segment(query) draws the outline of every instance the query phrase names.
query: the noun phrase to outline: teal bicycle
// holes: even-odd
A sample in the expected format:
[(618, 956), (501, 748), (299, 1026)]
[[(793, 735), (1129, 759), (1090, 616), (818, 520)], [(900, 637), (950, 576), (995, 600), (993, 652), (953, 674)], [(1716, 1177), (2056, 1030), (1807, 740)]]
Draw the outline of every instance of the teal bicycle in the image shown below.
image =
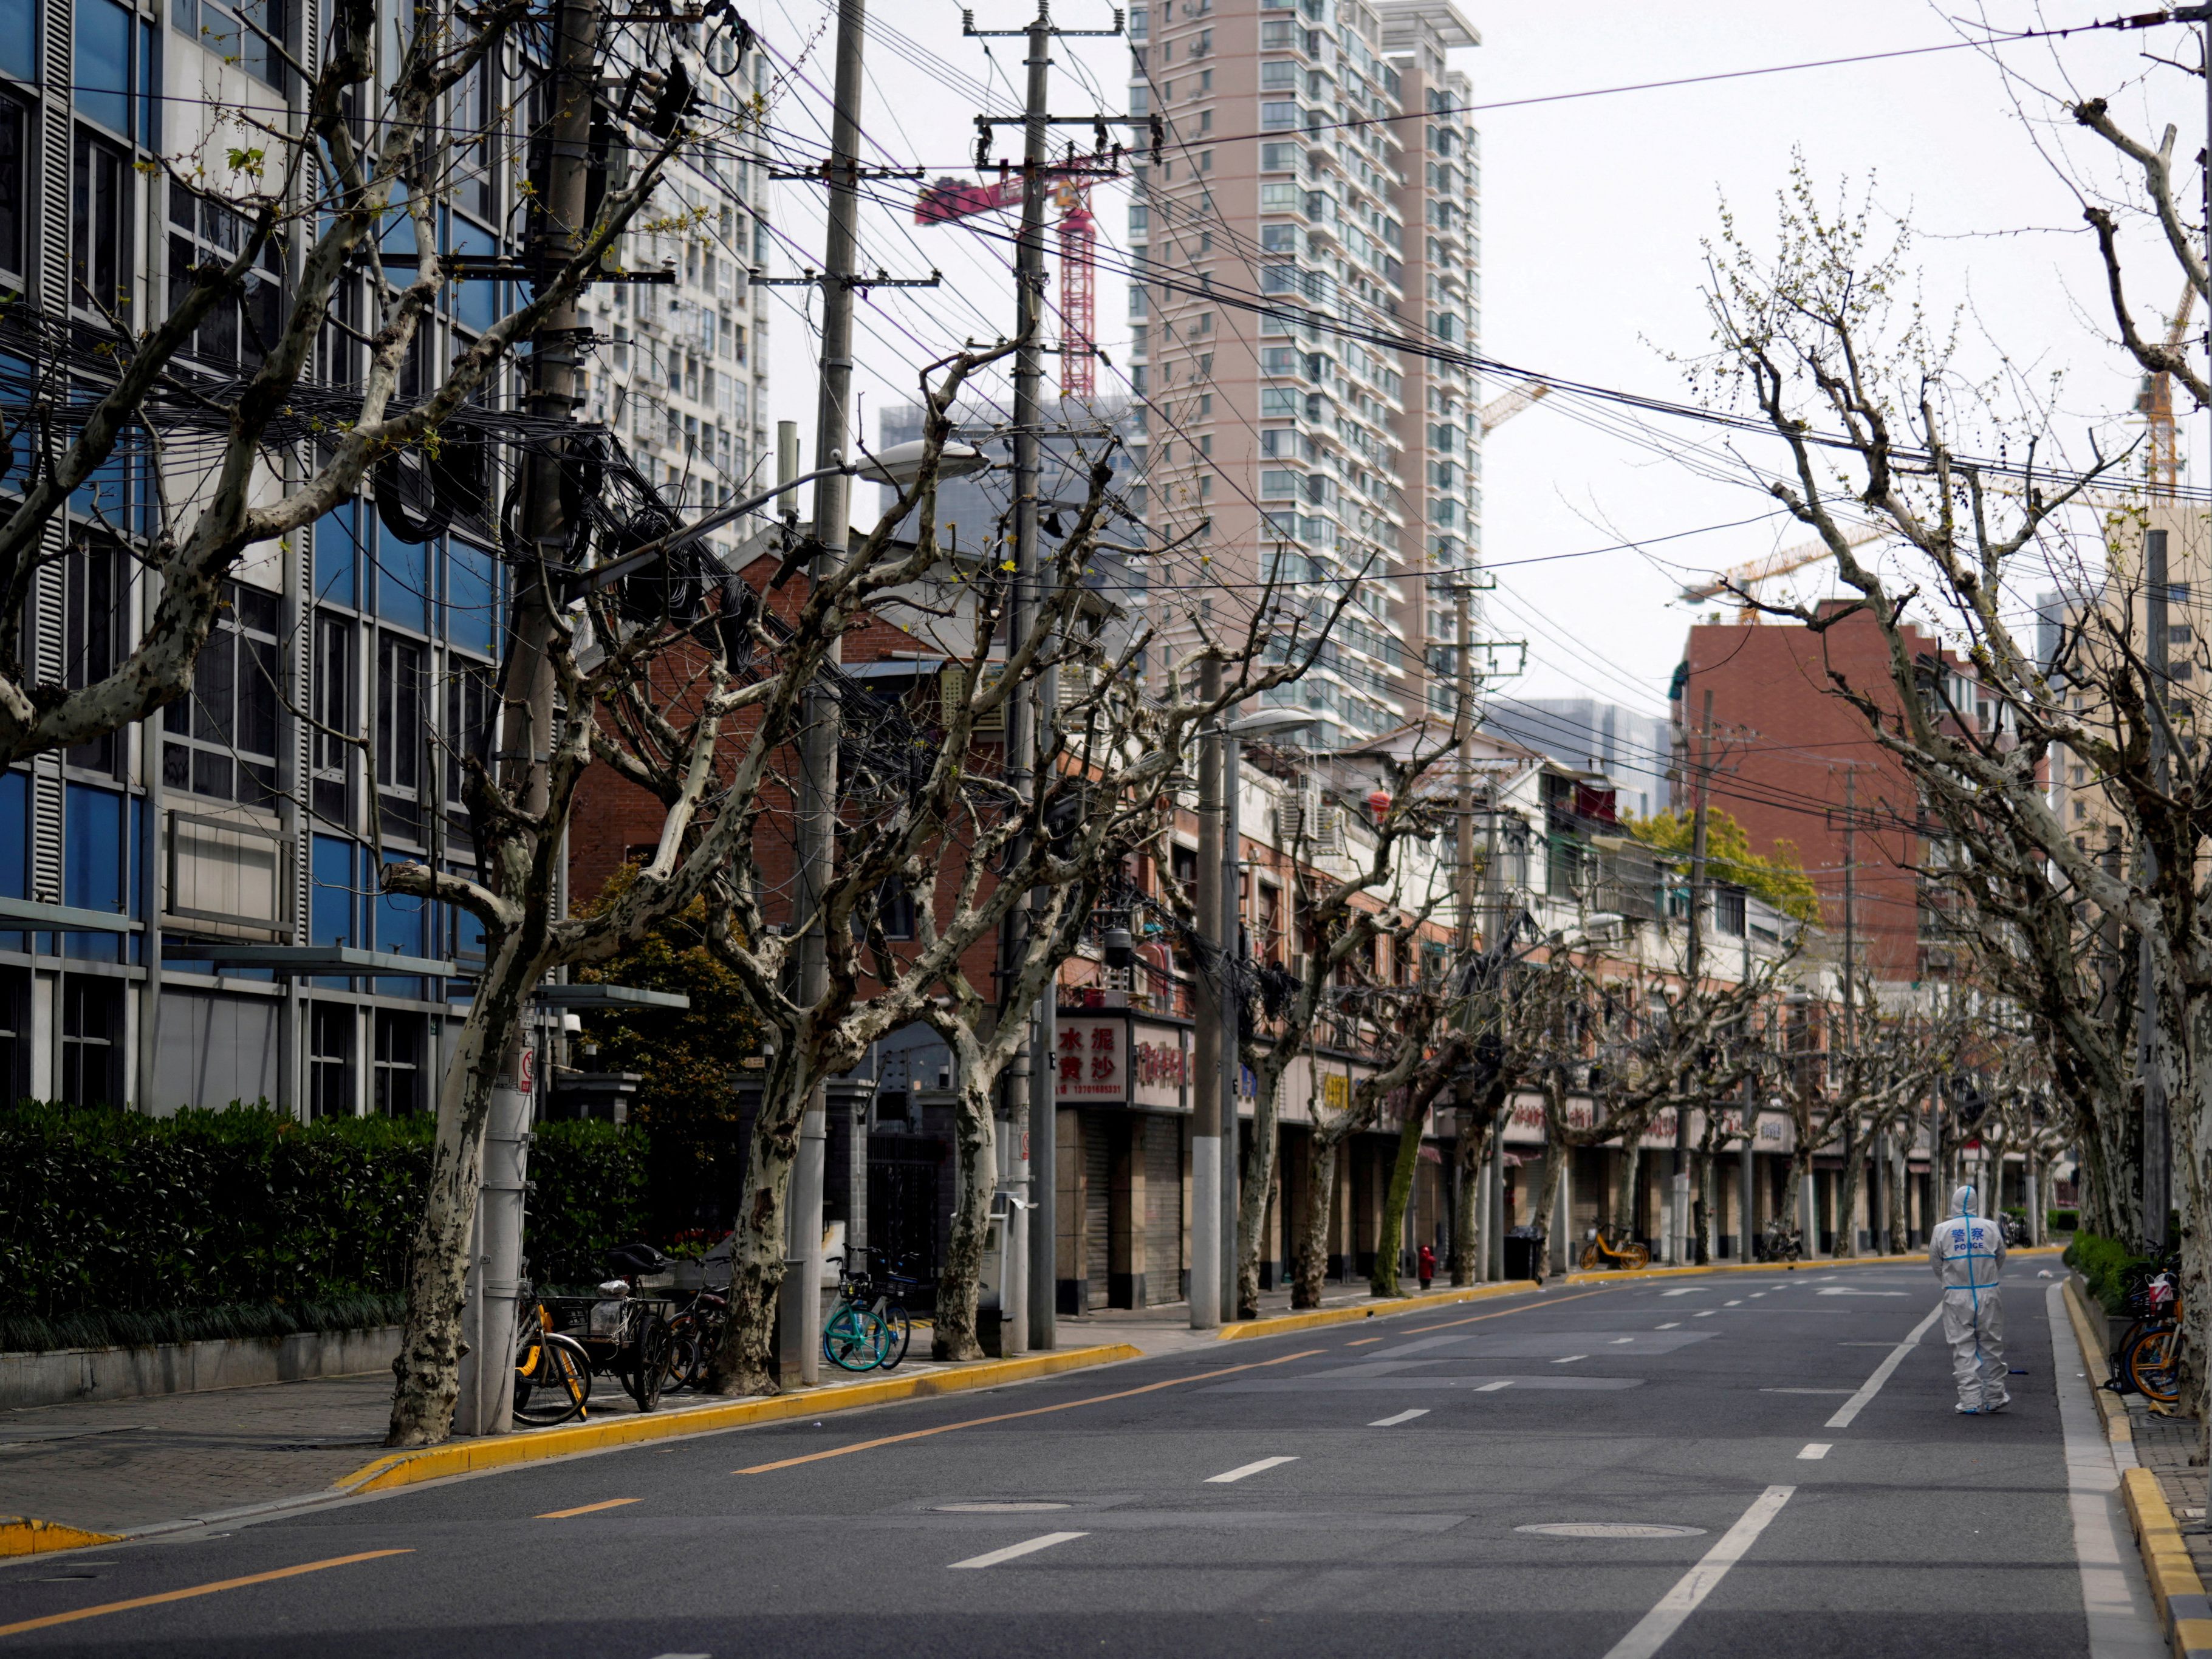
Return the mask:
[(822, 1338), (823, 1358), (841, 1369), (856, 1372), (896, 1367), (905, 1357), (911, 1340), (911, 1322), (904, 1307), (893, 1297), (888, 1287), (878, 1287), (867, 1273), (848, 1272), (840, 1256), (840, 1297), (825, 1324)]

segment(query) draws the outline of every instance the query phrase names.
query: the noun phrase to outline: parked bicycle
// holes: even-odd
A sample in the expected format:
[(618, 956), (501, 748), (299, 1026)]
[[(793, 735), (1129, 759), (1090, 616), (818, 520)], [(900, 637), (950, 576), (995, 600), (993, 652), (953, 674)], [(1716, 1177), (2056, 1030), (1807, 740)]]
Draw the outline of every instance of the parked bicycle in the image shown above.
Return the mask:
[(550, 1426), (586, 1416), (592, 1386), (592, 1367), (589, 1354), (579, 1341), (554, 1329), (550, 1314), (525, 1280), (518, 1306), (513, 1414), (516, 1422), (532, 1426)]
[(1591, 1229), (1578, 1263), (1583, 1271), (1594, 1271), (1604, 1267), (1626, 1270), (1646, 1268), (1650, 1261), (1649, 1248), (1629, 1235), (1626, 1228)]
[[(898, 1285), (913, 1282), (889, 1274), (880, 1285), (864, 1270), (849, 1270), (845, 1255), (831, 1258), (840, 1265), (839, 1299), (824, 1325), (822, 1340), (824, 1358), (842, 1369), (853, 1371), (894, 1368), (905, 1358), (911, 1340), (911, 1320), (904, 1306), (893, 1293)], [(856, 1246), (852, 1254), (866, 1254)]]
[(669, 1345), (665, 1368), (666, 1389), (700, 1389), (728, 1319), (728, 1297), (714, 1289), (702, 1289), (677, 1306), (669, 1321)]
[(2178, 1401), (2181, 1334), (2181, 1308), (2177, 1267), (2165, 1266), (2137, 1270), (2127, 1287), (2128, 1306), (2136, 1317), (2111, 1354), (2112, 1375), (2102, 1386), (2115, 1393), (2139, 1392), (2154, 1403), (2170, 1405)]
[(1761, 1238), (1761, 1252), (1763, 1259), (1772, 1261), (1796, 1261), (1802, 1258), (1803, 1243), (1801, 1231), (1776, 1219), (1768, 1222)]

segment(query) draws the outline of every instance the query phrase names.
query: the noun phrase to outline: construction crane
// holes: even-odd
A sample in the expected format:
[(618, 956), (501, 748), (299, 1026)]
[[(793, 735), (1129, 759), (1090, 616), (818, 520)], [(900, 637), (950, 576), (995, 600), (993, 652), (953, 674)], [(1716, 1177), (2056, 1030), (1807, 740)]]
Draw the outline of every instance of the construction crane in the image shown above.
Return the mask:
[[(1685, 602), (1699, 603), (1729, 592), (1741, 593), (1759, 583), (1785, 575), (1828, 558), (1832, 552), (1825, 542), (1817, 541), (1801, 544), (1715, 574), (1711, 581), (1685, 587), (1679, 597)], [(1854, 547), (1879, 538), (1883, 532), (1877, 526), (1863, 525), (1851, 527), (1845, 535), (1846, 545)], [(1740, 605), (1738, 622), (1755, 625), (1760, 619), (1760, 612), (1747, 599)]]
[[(2148, 469), (2153, 492), (2171, 498), (2178, 493), (2181, 466), (2173, 406), (2172, 374), (2162, 370), (2144, 378), (2135, 407), (2146, 419), (2149, 447)], [(2166, 348), (2171, 352), (2180, 349), (2197, 297), (2194, 285), (2186, 282), (2166, 337)]]
[(1549, 385), (1536, 378), (1523, 381), (1482, 406), (1477, 416), (1481, 434), (1485, 438), (1494, 429), (1528, 409), (1552, 392)]
[[(1061, 350), (1061, 391), (1064, 398), (1089, 398), (1095, 395), (1095, 257), (1097, 222), (1091, 211), (1089, 185), (1083, 177), (1117, 164), (1119, 153), (1072, 158), (1053, 168), (1048, 176), (1054, 204), (1059, 212), (1060, 287), (1063, 334)], [(996, 182), (973, 184), (947, 175), (924, 187), (915, 208), (915, 224), (926, 227), (999, 210), (1020, 208), (1024, 189), (1019, 173), (1003, 173)]]

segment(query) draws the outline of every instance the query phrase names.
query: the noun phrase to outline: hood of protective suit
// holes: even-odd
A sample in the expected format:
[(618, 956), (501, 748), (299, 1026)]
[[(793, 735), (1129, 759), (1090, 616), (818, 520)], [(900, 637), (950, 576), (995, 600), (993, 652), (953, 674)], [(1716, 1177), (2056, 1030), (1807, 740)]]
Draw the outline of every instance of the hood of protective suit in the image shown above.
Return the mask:
[(1962, 1185), (1955, 1190), (1952, 1197), (1949, 1213), (1953, 1218), (1974, 1216), (1974, 1188), (1970, 1185)]

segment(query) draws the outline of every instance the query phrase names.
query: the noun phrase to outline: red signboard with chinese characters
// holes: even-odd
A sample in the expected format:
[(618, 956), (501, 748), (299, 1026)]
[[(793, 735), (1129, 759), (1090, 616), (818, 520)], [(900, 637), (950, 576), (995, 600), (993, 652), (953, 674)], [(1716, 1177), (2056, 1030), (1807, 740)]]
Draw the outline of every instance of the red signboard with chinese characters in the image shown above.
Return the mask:
[(1123, 1104), (1128, 1101), (1127, 1024), (1122, 1019), (1094, 1019), (1062, 1013), (1057, 1018), (1054, 1043), (1055, 1097), (1062, 1103)]

